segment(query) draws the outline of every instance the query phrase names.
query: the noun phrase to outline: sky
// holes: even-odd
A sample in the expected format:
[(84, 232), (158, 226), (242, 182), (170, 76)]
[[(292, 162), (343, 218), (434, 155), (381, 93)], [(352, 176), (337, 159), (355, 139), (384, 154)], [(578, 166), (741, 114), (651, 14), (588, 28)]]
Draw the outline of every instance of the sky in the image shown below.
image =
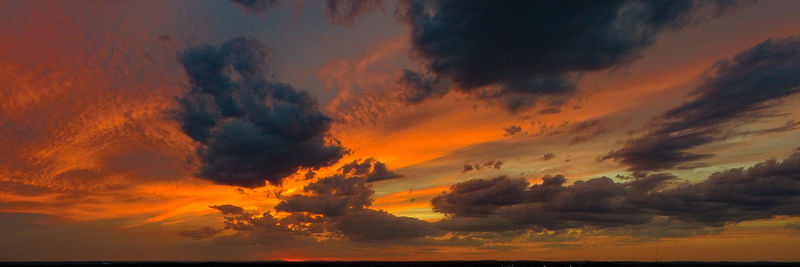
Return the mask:
[(0, 261), (105, 260), (477, 260), (800, 261), (800, 82), (800, 1), (544, 1), (218, 0), (68, 1), (12, 0), (0, 2), (0, 229)]

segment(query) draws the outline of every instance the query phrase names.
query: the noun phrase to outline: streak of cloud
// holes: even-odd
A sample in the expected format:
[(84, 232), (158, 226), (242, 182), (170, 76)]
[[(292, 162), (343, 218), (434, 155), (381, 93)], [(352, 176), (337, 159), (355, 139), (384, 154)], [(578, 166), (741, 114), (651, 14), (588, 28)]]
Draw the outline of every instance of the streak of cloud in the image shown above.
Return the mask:
[[(800, 36), (795, 35), (787, 38), (765, 41), (739, 53), (728, 59), (720, 60), (709, 70), (699, 86), (693, 90), (693, 99), (669, 110), (651, 121), (643, 135), (627, 140), (623, 147), (610, 152), (600, 159), (613, 159), (629, 166), (632, 171), (645, 171), (674, 168), (686, 163), (708, 158), (714, 155), (691, 152), (692, 148), (724, 140), (737, 135), (731, 129), (760, 119), (769, 115), (768, 109), (779, 104), (781, 99), (800, 92), (800, 41)], [(765, 133), (798, 129), (797, 123), (791, 122), (782, 127), (760, 131)]]

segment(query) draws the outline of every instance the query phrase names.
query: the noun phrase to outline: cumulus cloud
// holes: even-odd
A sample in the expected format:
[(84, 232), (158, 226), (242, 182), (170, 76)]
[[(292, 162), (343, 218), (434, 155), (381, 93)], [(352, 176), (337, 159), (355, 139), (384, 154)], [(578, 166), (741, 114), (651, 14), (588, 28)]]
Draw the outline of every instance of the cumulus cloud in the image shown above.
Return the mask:
[(335, 176), (326, 177), (310, 184), (304, 188), (304, 192), (310, 193), (307, 195), (293, 195), (286, 198), (275, 207), (276, 210), (287, 212), (306, 212), (328, 216), (342, 216), (346, 214), (350, 211), (358, 210), (362, 210), (371, 204), (371, 197), (374, 192), (363, 177), (348, 177), (344, 175), (333, 175)]
[(265, 180), (278, 185), (283, 179), (302, 168), (312, 169), (331, 166), (349, 151), (328, 135), (333, 120), (321, 112), (315, 99), (306, 92), (294, 88), (287, 84), (272, 81), (268, 63), (269, 50), (256, 40), (241, 37), (227, 41), (218, 47), (206, 46), (190, 49), (179, 57), (189, 78), (190, 91), (179, 99), (181, 109), (178, 116), (183, 132), (200, 144), (197, 154), (202, 163), (198, 176), (220, 184), (233, 185), (252, 188), (264, 185)]
[[(224, 213), (232, 216), (226, 217), (226, 225), (231, 229), (242, 232), (267, 232), (271, 231), (288, 232), (298, 235), (307, 234), (329, 233), (340, 235), (350, 241), (363, 242), (391, 242), (412, 240), (439, 234), (439, 230), (431, 223), (408, 217), (397, 216), (383, 211), (370, 209), (374, 192), (366, 177), (337, 174), (311, 183), (303, 189), (303, 194), (298, 194), (286, 197), (282, 197), (282, 201), (274, 207), (277, 211), (289, 213), (291, 215), (278, 219), (267, 213), (260, 216), (248, 213)], [(352, 164), (357, 168), (359, 164)]]
[(800, 215), (800, 211), (796, 208), (800, 203), (800, 153), (795, 153), (783, 161), (769, 160), (757, 164), (749, 168), (738, 168), (712, 174), (708, 179), (700, 183), (684, 185), (652, 195), (649, 204), (649, 208), (657, 210), (659, 214), (687, 221), (703, 223), (709, 225), (720, 226), (727, 223), (769, 218), (780, 215), (795, 216)]
[(549, 160), (555, 158), (555, 154), (551, 153), (547, 153), (542, 156), (542, 160)]
[[(629, 140), (619, 149), (610, 152), (601, 159), (613, 159), (629, 166), (631, 170), (654, 170), (678, 167), (686, 163), (707, 158), (714, 155), (691, 152), (692, 148), (726, 139), (736, 134), (731, 131), (735, 127), (758, 119), (766, 114), (768, 109), (779, 104), (781, 99), (797, 93), (800, 89), (800, 39), (800, 35), (781, 39), (765, 41), (737, 54), (730, 58), (718, 61), (707, 73), (693, 93), (694, 99), (673, 108), (651, 121), (645, 134)], [(784, 126), (763, 131), (761, 133), (799, 129), (797, 123), (790, 122)]]
[[(413, 47), (427, 62), (426, 68), (433, 74), (455, 82), (459, 90), (497, 102), (509, 111), (514, 112), (531, 107), (542, 97), (568, 95), (577, 90), (577, 81), (584, 72), (603, 70), (631, 62), (639, 58), (644, 50), (652, 45), (660, 34), (666, 30), (674, 30), (720, 13), (730, 5), (731, 1), (695, 1), (689, 0), (667, 1), (485, 1), (440, 0), (436, 1), (405, 1), (400, 18), (410, 26)], [(414, 101), (421, 101), (427, 94), (431, 97), (441, 95), (441, 91), (429, 94), (419, 91)], [(488, 91), (484, 90), (487, 85), (498, 89)]]
[(453, 185), (448, 193), (439, 195), (431, 200), (434, 211), (459, 216), (465, 216), (486, 215), (491, 214), (496, 206), (503, 206), (517, 204), (523, 202), (525, 190), (529, 183), (523, 179), (510, 179), (504, 176), (489, 180), (476, 179)]
[(643, 175), (627, 182), (618, 182), (606, 177), (595, 178), (566, 185), (566, 178), (560, 175), (542, 177), (541, 184), (529, 185), (525, 179), (515, 179), (502, 176), (487, 180), (472, 180), (454, 185), (447, 191), (434, 198), (431, 203), (435, 211), (446, 214), (446, 218), (436, 224), (446, 230), (471, 232), (531, 229), (538, 231), (576, 228), (599, 229), (624, 229), (619, 227), (636, 226), (642, 228), (649, 224), (670, 225), (677, 231), (688, 233), (696, 230), (698, 234), (706, 228), (715, 228), (742, 221), (771, 218), (775, 216), (799, 216), (800, 212), (796, 207), (800, 204), (800, 153), (796, 153), (782, 161), (768, 160), (747, 168), (732, 169), (712, 174), (706, 180), (696, 183), (679, 182), (678, 178), (670, 174), (663, 173)]

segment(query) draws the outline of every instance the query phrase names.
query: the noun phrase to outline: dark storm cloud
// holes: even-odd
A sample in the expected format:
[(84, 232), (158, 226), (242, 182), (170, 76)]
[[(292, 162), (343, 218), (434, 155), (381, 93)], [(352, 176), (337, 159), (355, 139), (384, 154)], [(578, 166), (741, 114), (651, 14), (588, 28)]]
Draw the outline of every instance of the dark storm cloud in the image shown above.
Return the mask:
[[(584, 72), (603, 70), (631, 62), (639, 58), (644, 50), (652, 45), (660, 34), (666, 30), (675, 30), (719, 13), (735, 2), (729, 1), (520, 1), (442, 0), (438, 1), (405, 1), (400, 18), (410, 25), (413, 48), (427, 61), (427, 69), (437, 75), (455, 82), (461, 91), (476, 92), (483, 87), (493, 85), (500, 89), (492, 92), (477, 92), (480, 97), (496, 100), (508, 110), (514, 112), (530, 107), (542, 96), (567, 95), (575, 91), (577, 81)], [(441, 91), (429, 94), (419, 91), (414, 101), (420, 102), (426, 95), (439, 96)]]
[[(718, 61), (707, 73), (702, 82), (693, 92), (694, 99), (678, 106), (656, 118), (647, 126), (650, 130), (641, 136), (627, 141), (621, 148), (605, 155), (602, 159), (613, 159), (630, 166), (630, 170), (654, 170), (678, 167), (682, 164), (710, 157), (712, 154), (701, 154), (688, 151), (693, 148), (728, 138), (732, 135), (731, 129), (769, 114), (766, 110), (779, 104), (779, 100), (800, 91), (800, 35), (786, 38), (765, 41), (730, 58)], [(793, 121), (784, 126), (759, 133), (763, 133), (798, 129)]]
[(258, 12), (264, 11), (265, 10), (276, 5), (277, 4), (277, 0), (230, 0), (230, 1), (246, 8), (251, 11)]
[(522, 132), (522, 128), (520, 126), (514, 125), (510, 125), (512, 126), (505, 127), (503, 128), (504, 134), (504, 136), (511, 137), (512, 137)]
[(268, 49), (255, 40), (240, 37), (227, 41), (219, 47), (207, 46), (191, 49), (183, 53), (180, 59), (189, 78), (190, 92), (179, 99), (181, 109), (178, 116), (183, 130), (187, 135), (202, 145), (196, 152), (202, 163), (198, 176), (220, 184), (233, 185), (253, 188), (264, 185), (265, 180), (275, 184), (302, 168), (317, 168), (331, 166), (349, 151), (340, 145), (337, 141), (327, 136), (333, 120), (321, 112), (315, 99), (305, 91), (297, 90), (289, 85), (272, 81), (268, 63)]
[[(453, 185), (450, 190), (437, 196), (431, 201), (434, 211), (445, 213), (447, 217), (436, 224), (444, 229), (454, 231), (505, 231), (522, 229), (545, 230), (555, 230), (573, 228), (610, 229), (626, 226), (645, 226), (654, 223), (661, 225), (667, 222), (678, 231), (688, 233), (748, 220), (765, 219), (777, 216), (799, 216), (800, 212), (796, 207), (800, 204), (800, 153), (796, 153), (782, 161), (768, 160), (748, 168), (738, 168), (712, 174), (708, 179), (694, 184), (678, 183), (675, 176), (663, 173), (637, 176), (633, 181), (621, 183), (606, 177), (595, 178), (567, 185), (564, 177), (560, 175), (542, 177), (542, 183), (529, 186), (527, 180), (499, 177), (489, 180), (473, 180)], [(653, 220), (666, 220), (657, 223)]]
[(379, 0), (325, 0), (326, 14), (329, 23), (343, 25), (352, 24), (355, 17), (363, 14), (375, 8), (382, 7)]

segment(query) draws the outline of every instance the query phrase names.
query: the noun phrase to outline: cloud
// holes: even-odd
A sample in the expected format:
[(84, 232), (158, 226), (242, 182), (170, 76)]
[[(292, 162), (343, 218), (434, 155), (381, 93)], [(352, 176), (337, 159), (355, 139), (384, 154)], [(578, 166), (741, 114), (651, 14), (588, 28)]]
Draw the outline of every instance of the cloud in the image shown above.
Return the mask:
[(190, 137), (202, 145), (196, 150), (202, 164), (197, 176), (221, 184), (253, 188), (263, 186), (265, 180), (273, 184), (280, 184), (283, 179), (303, 168), (311, 169), (331, 166), (349, 151), (329, 136), (332, 119), (321, 112), (315, 99), (305, 91), (297, 90), (289, 85), (272, 81), (267, 62), (269, 50), (256, 40), (240, 37), (227, 41), (218, 47), (204, 46), (185, 51), (179, 58), (189, 78), (190, 91), (179, 99), (181, 109), (178, 115), (182, 130)]
[(344, 165), (339, 169), (342, 174), (352, 175), (365, 177), (367, 182), (373, 182), (392, 179), (401, 178), (406, 177), (403, 175), (395, 173), (389, 170), (385, 163), (383, 163), (372, 158), (368, 158), (360, 163), (356, 160), (350, 163)]
[(343, 174), (336, 174), (311, 183), (303, 189), (303, 194), (298, 194), (286, 197), (275, 207), (276, 211), (291, 213), (286, 217), (278, 219), (266, 214), (260, 217), (245, 213), (238, 216), (229, 216), (226, 220), (231, 229), (242, 231), (252, 231), (262, 225), (258, 220), (268, 220), (267, 226), (271, 228), (279, 227), (271, 230), (289, 231), (299, 234), (305, 233), (310, 234), (327, 232), (341, 235), (351, 241), (364, 242), (386, 242), (416, 239), (439, 234), (439, 230), (431, 223), (408, 217), (396, 216), (384, 211), (370, 209), (374, 192), (366, 177), (360, 176), (351, 176)]
[(499, 160), (489, 160), (481, 164), (474, 164), (474, 165), (467, 163), (465, 163), (463, 168), (462, 173), (465, 173), (474, 170), (489, 169), (493, 169), (498, 170), (502, 168), (503, 162)]
[(237, 215), (245, 214), (244, 213), (244, 209), (238, 206), (227, 204), (225, 205), (218, 205), (210, 206), (210, 208), (213, 208), (218, 210), (224, 214)]
[(355, 17), (366, 13), (375, 8), (381, 7), (380, 1), (376, 0), (326, 0), (325, 3), (327, 20), (332, 24), (345, 25), (352, 24)]
[(353, 210), (362, 210), (371, 204), (371, 197), (374, 192), (366, 183), (366, 179), (362, 177), (349, 177), (340, 174), (323, 178), (318, 181), (311, 183), (304, 188), (304, 192), (308, 192), (308, 195), (294, 195), (287, 197), (275, 207), (276, 210), (287, 212), (306, 212), (328, 216), (342, 216)]
[(277, 0), (230, 0), (230, 1), (243, 7), (250, 11), (257, 12), (261, 12), (276, 5), (277, 5)]
[(316, 175), (316, 173), (312, 170), (308, 170), (304, 176), (307, 179), (313, 179)]
[(547, 153), (543, 155), (542, 160), (549, 160), (555, 158), (555, 154), (551, 153)]
[(593, 119), (580, 122), (573, 125), (567, 132), (567, 134), (574, 136), (570, 141), (569, 145), (573, 145), (577, 144), (584, 143), (596, 137), (610, 132), (608, 125), (608, 121), (601, 119)]
[(511, 137), (512, 137), (520, 133), (521, 133), (522, 129), (520, 126), (514, 125), (510, 125), (512, 126), (505, 127), (503, 128), (504, 134), (504, 136)]
[(800, 211), (796, 208), (800, 203), (800, 153), (796, 153), (781, 162), (773, 159), (759, 163), (747, 169), (741, 168), (732, 169), (710, 175), (708, 179), (700, 183), (684, 185), (655, 194), (651, 198), (648, 208), (656, 209), (659, 214), (686, 221), (697, 222), (715, 226), (742, 221), (769, 218), (780, 215), (795, 216), (800, 215)]
[(473, 170), (474, 168), (471, 164), (465, 163), (463, 167), (462, 173), (465, 173)]
[[(465, 1), (443, 0), (438, 1), (406, 1), (401, 9), (401, 19), (410, 26), (413, 47), (427, 62), (426, 68), (432, 73), (446, 79), (454, 81), (458, 89), (498, 103), (512, 113), (531, 107), (542, 97), (569, 95), (577, 90), (577, 81), (584, 72), (604, 70), (629, 63), (639, 58), (644, 50), (652, 45), (660, 34), (666, 30), (675, 30), (700, 21), (705, 17), (716, 15), (731, 5), (732, 1), (569, 1)], [(416, 101), (420, 101), (427, 94), (420, 92)], [(486, 86), (497, 87), (492, 91), (483, 91)]]
[(337, 217), (333, 219), (337, 229), (351, 240), (363, 242), (388, 242), (421, 238), (428, 236), (436, 235), (439, 231), (432, 223), (426, 222), (415, 218), (398, 216), (393, 215), (384, 211), (380, 211), (369, 209), (353, 212), (347, 216)]
[(376, 161), (373, 166), (373, 170), (369, 174), (367, 177), (367, 182), (372, 182), (391, 179), (400, 178), (404, 177), (404, 175), (399, 174), (389, 171), (387, 166), (383, 163)]
[(558, 108), (554, 107), (550, 107), (550, 108), (543, 109), (538, 112), (538, 114), (544, 115), (551, 114), (556, 114), (561, 112), (562, 111)]
[(800, 204), (800, 153), (795, 153), (782, 161), (768, 160), (747, 168), (730, 169), (712, 174), (706, 180), (693, 184), (679, 182), (678, 178), (670, 174), (662, 173), (639, 176), (633, 180), (621, 183), (606, 177), (595, 178), (566, 185), (566, 178), (560, 175), (542, 177), (542, 183), (530, 186), (526, 180), (510, 178), (503, 176), (487, 180), (477, 179), (453, 185), (450, 190), (439, 195), (431, 201), (434, 211), (444, 213), (447, 217), (436, 224), (445, 230), (466, 232), (503, 231), (526, 229), (538, 231), (578, 228), (587, 229), (625, 229), (620, 227), (637, 226), (641, 233), (647, 225), (672, 225), (676, 231), (699, 233), (717, 227), (749, 220), (766, 219), (776, 216), (799, 216), (800, 212), (796, 207)]
[[(433, 211), (444, 214), (444, 219), (432, 223), (408, 217), (397, 216), (384, 211), (371, 209), (373, 190), (364, 177), (337, 174), (311, 183), (299, 194), (284, 197), (275, 210), (288, 213), (279, 217), (268, 213), (258, 214), (239, 211), (226, 213), (224, 206), (213, 206), (224, 213), (225, 228), (238, 233), (232, 236), (215, 236), (223, 239), (243, 235), (271, 244), (292, 244), (301, 243), (305, 246), (327, 242), (388, 243), (457, 245), (466, 241), (472, 246), (483, 244), (479, 240), (509, 240), (522, 237), (532, 242), (571, 242), (591, 236), (616, 236), (627, 242), (637, 242), (660, 238), (719, 234), (725, 225), (749, 220), (766, 219), (778, 216), (799, 216), (800, 212), (796, 208), (800, 203), (800, 152), (781, 161), (767, 160), (748, 168), (731, 169), (710, 175), (708, 179), (695, 183), (688, 183), (668, 173), (645, 174), (639, 173), (624, 182), (618, 182), (606, 177), (594, 178), (569, 184), (563, 175), (542, 176), (541, 183), (531, 185), (524, 179), (501, 176), (490, 179), (476, 179), (456, 184), (431, 200)], [(431, 237), (451, 236), (456, 243), (441, 243)], [(183, 234), (203, 238), (205, 230)], [(321, 241), (314, 236), (325, 237), (326, 241)]]
[(406, 69), (405, 68), (397, 82), (401, 89), (400, 98), (406, 102), (414, 104), (423, 102), (425, 100), (431, 98), (438, 98), (443, 96), (448, 93), (449, 89), (445, 83), (440, 78), (436, 77), (425, 76), (422, 74)]
[[(630, 170), (654, 170), (680, 167), (682, 164), (707, 158), (714, 155), (690, 152), (692, 148), (726, 139), (737, 134), (732, 133), (731, 129), (756, 120), (768, 114), (768, 109), (779, 104), (781, 99), (797, 93), (800, 89), (800, 46), (800, 35), (781, 39), (764, 41), (727, 59), (720, 60), (709, 70), (699, 86), (693, 92), (694, 99), (673, 108), (651, 121), (645, 134), (627, 141), (620, 149), (610, 152), (601, 159), (613, 159), (630, 166)], [(797, 129), (796, 123), (790, 122), (786, 126), (759, 132), (764, 133)]]
[(448, 193), (443, 193), (431, 200), (434, 211), (459, 216), (467, 216), (486, 215), (491, 214), (496, 206), (503, 206), (521, 203), (524, 199), (525, 190), (529, 183), (523, 179), (510, 179), (504, 176), (500, 176), (490, 180), (483, 180), (479, 179), (453, 185)]

